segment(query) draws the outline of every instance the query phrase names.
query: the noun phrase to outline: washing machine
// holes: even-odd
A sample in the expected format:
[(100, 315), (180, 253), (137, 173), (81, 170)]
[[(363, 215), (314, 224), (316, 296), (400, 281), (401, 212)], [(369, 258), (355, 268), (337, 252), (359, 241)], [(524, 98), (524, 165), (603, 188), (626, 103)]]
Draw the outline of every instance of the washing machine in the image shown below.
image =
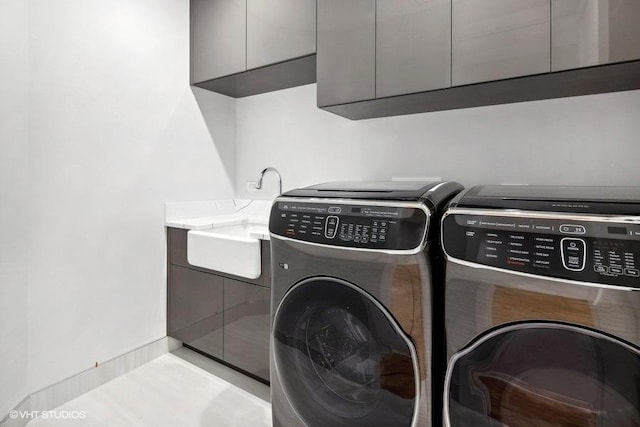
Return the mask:
[(478, 186), (465, 191), (452, 200), (442, 219), (442, 238), (446, 261), (445, 302), (445, 323), (447, 346), (447, 365), (443, 403), (444, 425), (453, 427), (522, 426), (640, 427), (640, 188), (599, 187)]
[(434, 416), (432, 398), (441, 396), (433, 384), (434, 375), (443, 378), (444, 371), (435, 372), (433, 347), (436, 340), (432, 334), (434, 281), (442, 277), (443, 262), (438, 239), (439, 217), (446, 202), (462, 189), (459, 184), (448, 182), (343, 182), (322, 184), (288, 192), (276, 199), (272, 208), (269, 225), (271, 239), (272, 275), (271, 396), (274, 427), (325, 427), (430, 426)]

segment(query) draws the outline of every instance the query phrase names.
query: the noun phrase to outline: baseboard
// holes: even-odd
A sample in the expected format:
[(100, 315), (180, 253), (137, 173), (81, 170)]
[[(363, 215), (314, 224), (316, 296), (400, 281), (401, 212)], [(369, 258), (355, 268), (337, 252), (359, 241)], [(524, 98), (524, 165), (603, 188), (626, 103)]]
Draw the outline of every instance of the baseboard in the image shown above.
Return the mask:
[(0, 421), (0, 427), (24, 427), (38, 415), (45, 411), (49, 411), (118, 377), (180, 347), (183, 343), (170, 337), (165, 337), (155, 341), (109, 360), (95, 367), (81, 372), (71, 377), (32, 393), (26, 397)]

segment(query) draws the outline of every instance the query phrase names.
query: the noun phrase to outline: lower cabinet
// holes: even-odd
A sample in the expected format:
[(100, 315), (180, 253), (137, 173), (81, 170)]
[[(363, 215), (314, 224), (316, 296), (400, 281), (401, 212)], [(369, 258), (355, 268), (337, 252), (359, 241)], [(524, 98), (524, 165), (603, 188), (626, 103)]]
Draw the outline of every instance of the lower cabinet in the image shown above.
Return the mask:
[[(264, 381), (269, 382), (270, 293), (270, 288), (260, 283), (269, 283), (269, 266), (263, 266), (263, 277), (250, 283), (213, 271), (191, 266), (180, 261), (186, 258), (186, 245), (179, 245), (181, 230), (169, 230), (169, 246), (167, 320), (167, 335), (177, 339), (192, 348), (242, 370)], [(269, 263), (269, 244), (265, 241), (262, 248), (263, 254), (263, 263)]]
[(224, 353), (223, 360), (263, 379), (269, 380), (269, 347), (270, 325), (270, 288), (260, 286), (224, 278)]
[(222, 277), (174, 265), (169, 267), (167, 334), (196, 349), (219, 359), (223, 359), (223, 306), (224, 290)]

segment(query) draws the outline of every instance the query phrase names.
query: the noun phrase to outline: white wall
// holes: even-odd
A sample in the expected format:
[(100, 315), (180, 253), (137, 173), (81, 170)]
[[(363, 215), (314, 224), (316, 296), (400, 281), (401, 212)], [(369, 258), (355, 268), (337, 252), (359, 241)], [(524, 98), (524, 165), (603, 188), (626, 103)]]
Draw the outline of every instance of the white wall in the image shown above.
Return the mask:
[[(115, 0), (111, 1), (33, 0), (27, 1), (9, 0), (16, 5), (5, 15), (5, 2), (0, 13), (0, 58), (5, 62), (9, 52), (13, 66), (10, 76), (2, 77), (2, 117), (5, 111), (4, 90), (11, 91), (6, 110), (18, 117), (12, 127), (2, 124), (2, 169), (2, 265), (0, 309), (0, 420), (19, 398), (99, 363), (165, 336), (166, 298), (165, 245), (163, 202), (233, 197), (235, 108), (233, 99), (189, 87), (189, 2), (185, 0)], [(27, 249), (23, 262), (15, 263), (15, 259), (25, 241)], [(28, 102), (29, 146), (23, 122)], [(5, 272), (5, 266), (19, 268), (20, 272)], [(26, 207), (21, 203), (21, 194), (27, 194)], [(4, 235), (7, 224), (13, 233)]]
[(27, 377), (27, 283), (26, 276), (27, 243), (25, 238), (27, 202), (29, 188), (28, 173), (28, 57), (27, 53), (28, 39), (27, 23), (28, 15), (27, 3), (22, 0), (0, 0), (0, 420), (25, 396)]
[(438, 177), (461, 182), (467, 187), (478, 184), (509, 183), (587, 185), (640, 185), (640, 119), (640, 91), (625, 92), (420, 114), (359, 121), (351, 121), (316, 108), (315, 84), (301, 87), (239, 99), (237, 103), (237, 137), (236, 189), (238, 197), (273, 197), (273, 190), (254, 193), (246, 193), (246, 181), (254, 181), (263, 166), (274, 166), (282, 173), (284, 190), (331, 180), (389, 178), (393, 176)]

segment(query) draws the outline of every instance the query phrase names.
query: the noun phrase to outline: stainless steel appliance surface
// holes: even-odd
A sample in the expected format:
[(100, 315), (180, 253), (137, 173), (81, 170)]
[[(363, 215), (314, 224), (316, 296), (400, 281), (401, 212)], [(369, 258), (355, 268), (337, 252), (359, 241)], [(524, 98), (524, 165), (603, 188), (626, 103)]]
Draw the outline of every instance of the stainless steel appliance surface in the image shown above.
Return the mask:
[(572, 187), (480, 186), (466, 190), (454, 198), (442, 218), (442, 243), (446, 259), (445, 284), (445, 321), (447, 356), (443, 409), (444, 426), (460, 427), (503, 426), (565, 426), (640, 427), (640, 188), (622, 187)]
[(438, 236), (439, 217), (445, 204), (463, 188), (458, 183), (390, 182), (345, 182), (324, 184), (291, 191), (276, 199), (272, 208), (269, 224), (272, 252), (271, 398), (274, 427), (407, 426), (441, 425), (440, 402), (433, 407), (432, 399), (440, 399), (445, 353), (434, 351), (434, 343), (441, 339), (432, 334), (433, 321), (442, 323), (441, 311), (431, 309), (435, 290), (434, 281), (442, 277), (443, 263)]

